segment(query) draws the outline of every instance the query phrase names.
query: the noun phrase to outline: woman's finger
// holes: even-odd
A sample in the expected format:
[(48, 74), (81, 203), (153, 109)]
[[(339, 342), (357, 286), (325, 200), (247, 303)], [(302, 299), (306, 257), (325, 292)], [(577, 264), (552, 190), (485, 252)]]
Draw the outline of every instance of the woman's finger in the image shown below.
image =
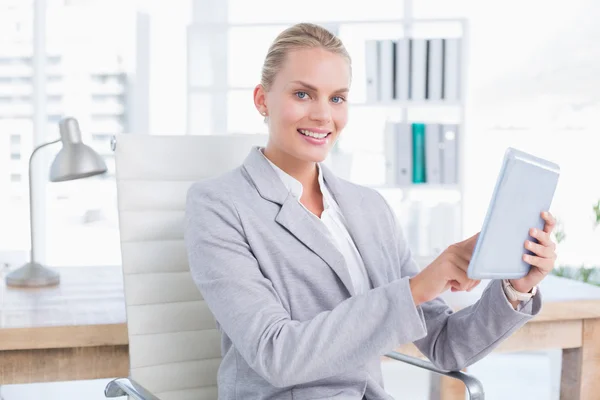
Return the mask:
[(454, 247), (453, 252), (452, 262), (462, 269), (462, 270), (466, 272), (471, 259), (472, 253), (468, 251), (461, 247), (456, 246), (458, 247)]
[(532, 266), (536, 267), (545, 273), (551, 272), (554, 267), (554, 262), (555, 262), (554, 258), (549, 258), (551, 259), (525, 254), (523, 256), (523, 260)]
[(541, 213), (541, 215), (545, 222), (544, 229), (543, 227), (544, 232), (548, 233), (548, 234), (552, 232), (556, 225), (556, 220), (552, 214), (546, 211), (545, 211)]
[(555, 255), (554, 250), (552, 246), (551, 247), (543, 246), (537, 243), (532, 242), (532, 241), (527, 240), (525, 241), (525, 245), (524, 247), (532, 252), (536, 255), (543, 258), (553, 258)]
[(472, 281), (472, 280), (468, 278), (465, 271), (458, 266), (454, 265), (454, 269), (453, 280), (457, 283), (452, 285), (457, 289), (462, 291), (466, 291), (469, 287)]
[(552, 240), (551, 239), (550, 234), (544, 231), (540, 230), (536, 228), (531, 228), (530, 231), (530, 235), (538, 240), (538, 242), (542, 245), (547, 247), (551, 247), (553, 251), (555, 246)]
[(481, 283), (481, 280), (473, 280), (471, 286), (466, 290), (469, 292), (471, 291)]

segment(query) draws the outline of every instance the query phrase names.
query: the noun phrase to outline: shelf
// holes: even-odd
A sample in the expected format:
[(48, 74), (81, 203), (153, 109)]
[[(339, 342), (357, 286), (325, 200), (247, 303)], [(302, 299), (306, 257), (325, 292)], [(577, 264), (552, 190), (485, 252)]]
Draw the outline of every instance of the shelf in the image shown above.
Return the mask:
[(426, 101), (394, 100), (389, 101), (373, 102), (368, 103), (366, 102), (355, 102), (349, 101), (348, 103), (349, 107), (397, 107), (412, 108), (435, 107), (437, 108), (442, 107), (454, 107), (458, 108), (462, 106), (462, 103), (459, 101), (450, 101), (436, 100)]
[[(385, 24), (397, 24), (409, 26), (417, 24), (433, 24), (448, 23), (465, 25), (467, 22), (467, 18), (407, 18), (401, 19), (385, 19), (363, 20), (325, 20), (321, 21), (317, 20), (311, 22), (322, 25), (362, 25)], [(246, 23), (240, 22), (217, 22), (199, 21), (195, 23), (190, 27), (192, 29), (213, 28), (237, 28), (266, 27), (270, 26), (277, 27), (290, 25), (303, 21), (299, 21), (287, 20), (289, 21), (271, 22), (250, 22)]]
[(402, 202), (406, 201), (410, 202), (439, 203), (439, 202), (453, 204), (461, 203), (463, 197), (460, 186), (456, 184), (412, 184), (414, 185), (402, 186), (380, 185), (374, 185), (366, 186), (377, 191), (389, 201), (398, 202)]
[(368, 187), (373, 189), (396, 190), (433, 190), (437, 191), (441, 190), (450, 191), (460, 191), (460, 185), (456, 184), (432, 184), (422, 183), (424, 184), (400, 185), (384, 185), (386, 184), (378, 185), (365, 185)]
[[(348, 101), (348, 107), (393, 107), (416, 108), (422, 108), (433, 107), (437, 108), (446, 107), (459, 108), (463, 106), (460, 100), (418, 100), (413, 101), (409, 100), (389, 100), (391, 101), (369, 102), (358, 102)], [(253, 91), (255, 87), (247, 86), (230, 86), (226, 87), (208, 86), (192, 86), (188, 89), (190, 94), (197, 93), (204, 93), (208, 94), (215, 93), (224, 93), (238, 91)]]

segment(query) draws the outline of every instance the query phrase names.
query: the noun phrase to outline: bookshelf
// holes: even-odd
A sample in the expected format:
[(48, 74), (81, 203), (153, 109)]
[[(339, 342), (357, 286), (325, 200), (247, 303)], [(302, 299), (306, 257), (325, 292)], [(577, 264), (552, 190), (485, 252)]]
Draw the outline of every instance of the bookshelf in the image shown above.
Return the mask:
[[(465, 112), (468, 45), (468, 21), (464, 18), (436, 18), (422, 19), (404, 18), (403, 19), (314, 21), (330, 30), (341, 38), (353, 58), (353, 74), (352, 93), (348, 103), (351, 120), (359, 113), (367, 113), (371, 110), (379, 110), (385, 114), (385, 121), (377, 121), (383, 124), (390, 122), (413, 122), (454, 124), (458, 126), (459, 136), (457, 142), (457, 181), (451, 184), (429, 183), (394, 185), (378, 180), (371, 182), (357, 182), (378, 190), (393, 204), (402, 201), (405, 206), (417, 198), (433, 210), (434, 203), (447, 201), (456, 205), (458, 216), (452, 242), (460, 240), (463, 236), (462, 228), (464, 217), (463, 195), (464, 191)], [(261, 64), (269, 44), (276, 34), (290, 25), (300, 21), (288, 21), (260, 23), (195, 22), (188, 27), (188, 115), (187, 134), (199, 134), (217, 132), (231, 132), (228, 111), (231, 93), (251, 93), (260, 75), (258, 66), (252, 62)], [(451, 100), (422, 100), (392, 99), (369, 101), (366, 94), (365, 47), (366, 40), (385, 40), (411, 37), (428, 38), (460, 38), (460, 57), (458, 73), (459, 97)], [(256, 58), (248, 61), (248, 68), (256, 79), (242, 82), (238, 79), (233, 83), (229, 73), (228, 63), (235, 63), (235, 49), (230, 49), (229, 36), (254, 31), (264, 33), (265, 40), (257, 40), (251, 43), (257, 50), (252, 52)], [(350, 153), (353, 146), (344, 146), (346, 141), (351, 142), (353, 138), (345, 131), (338, 143), (336, 151)], [(255, 126), (249, 122), (248, 130), (266, 132), (266, 128), (260, 120)], [(248, 120), (257, 119), (252, 104), (248, 100)], [(416, 257), (424, 258), (428, 255), (417, 252)], [(199, 120), (204, 129), (195, 128)], [(246, 119), (241, 111), (237, 119)], [(374, 130), (381, 130), (379, 124)], [(207, 110), (202, 114), (202, 107)], [(410, 11), (404, 14), (410, 16)]]

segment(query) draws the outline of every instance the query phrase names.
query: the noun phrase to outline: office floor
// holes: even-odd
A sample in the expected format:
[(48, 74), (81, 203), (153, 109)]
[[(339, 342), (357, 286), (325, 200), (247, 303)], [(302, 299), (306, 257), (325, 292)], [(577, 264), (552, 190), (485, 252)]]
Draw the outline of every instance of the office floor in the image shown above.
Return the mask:
[[(560, 351), (552, 351), (541, 353), (513, 354), (493, 354), (471, 367), (470, 372), (478, 377), (483, 383), (486, 393), (486, 400), (502, 400), (509, 398), (547, 400), (559, 400), (560, 364)], [(68, 400), (73, 399), (100, 400), (104, 399), (103, 390), (109, 379), (101, 380), (20, 385), (5, 385), (1, 389), (2, 400), (40, 399), (49, 400)], [(382, 365), (386, 389), (396, 400), (426, 400), (428, 395), (429, 375), (425, 372), (398, 362), (387, 362)]]

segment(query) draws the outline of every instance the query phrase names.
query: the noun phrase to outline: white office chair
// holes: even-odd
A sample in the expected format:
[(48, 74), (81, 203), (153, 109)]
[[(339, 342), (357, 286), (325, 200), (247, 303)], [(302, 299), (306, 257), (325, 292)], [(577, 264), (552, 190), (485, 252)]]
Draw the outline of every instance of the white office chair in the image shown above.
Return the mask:
[[(128, 327), (130, 363), (130, 377), (112, 380), (105, 388), (105, 397), (129, 396), (136, 400), (217, 400), (217, 373), (221, 357), (220, 335), (216, 328), (215, 320), (191, 278), (183, 237), (183, 222), (187, 189), (193, 182), (215, 176), (241, 165), (253, 145), (265, 145), (267, 137), (262, 135), (166, 136), (134, 135), (121, 135), (114, 139), (122, 264)], [(472, 399), (483, 399), (483, 391), (480, 383), (474, 378), (459, 371), (446, 373), (438, 370), (431, 363), (391, 351), (387, 356), (434, 372), (463, 380)]]

